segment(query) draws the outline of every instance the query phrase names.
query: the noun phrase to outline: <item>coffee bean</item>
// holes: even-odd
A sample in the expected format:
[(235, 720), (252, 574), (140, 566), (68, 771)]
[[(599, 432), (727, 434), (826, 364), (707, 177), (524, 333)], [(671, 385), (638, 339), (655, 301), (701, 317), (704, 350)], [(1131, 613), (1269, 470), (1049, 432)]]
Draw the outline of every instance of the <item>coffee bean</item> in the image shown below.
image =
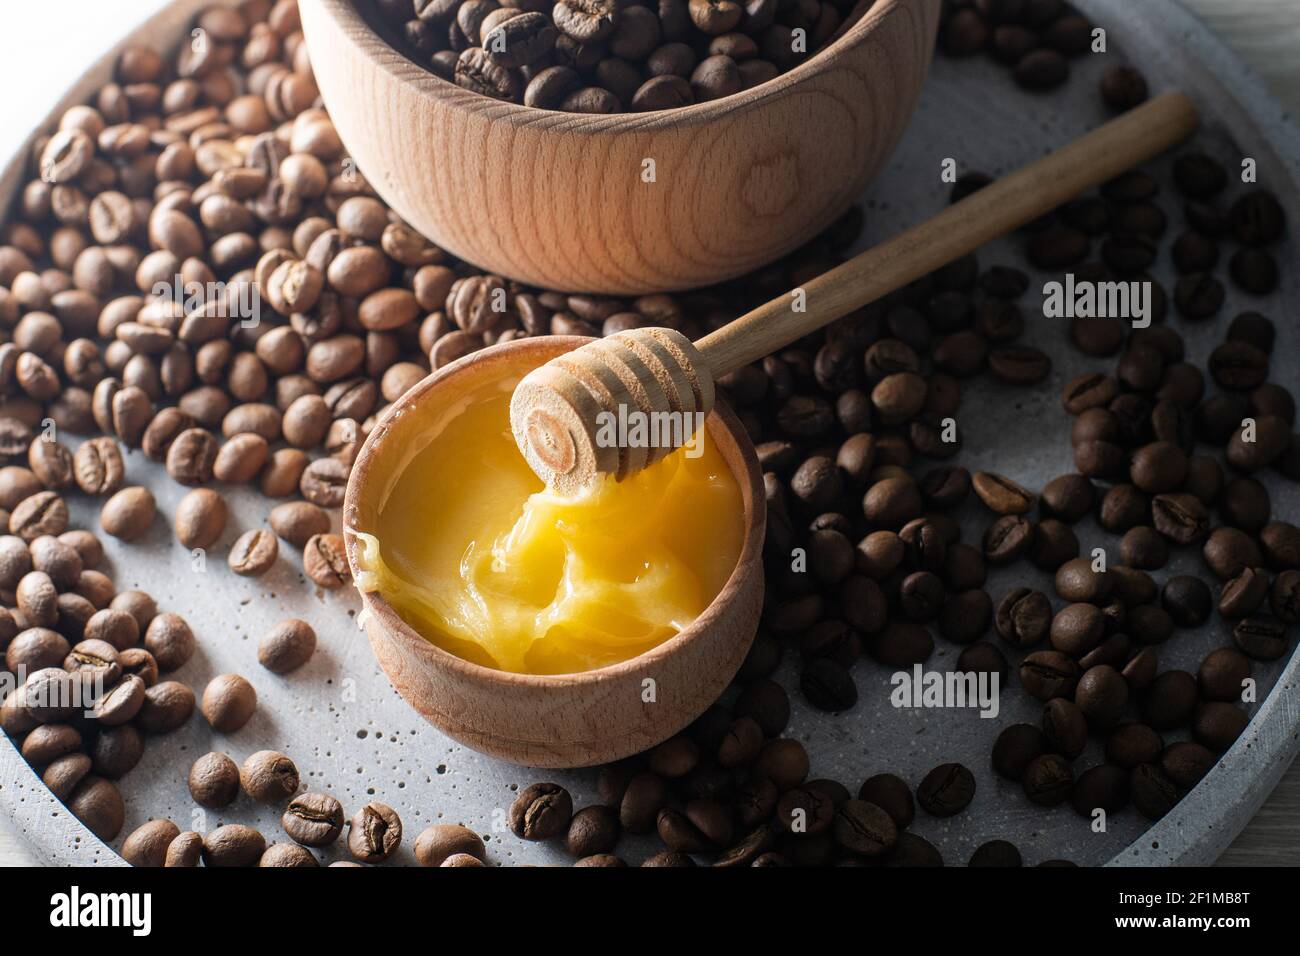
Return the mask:
[(120, 832), (125, 819), (125, 807), (119, 791), (111, 781), (93, 776), (85, 776), (65, 800), (68, 810), (101, 840), (112, 841)]
[(1300, 623), (1300, 571), (1288, 570), (1276, 575), (1270, 595), (1270, 606), (1274, 615), (1284, 624), (1289, 625)]
[(948, 763), (937, 766), (926, 775), (917, 789), (916, 799), (924, 810), (934, 816), (945, 817), (952, 816), (965, 809), (973, 798), (975, 791), (975, 779), (968, 769), (957, 763)]
[(137, 724), (144, 732), (159, 734), (169, 732), (176, 729), (188, 720), (195, 706), (194, 694), (187, 686), (175, 681), (163, 681), (147, 688), (144, 702), (136, 719)]
[(20, 501), (12, 510), (9, 523), (9, 531), (29, 543), (37, 538), (47, 535), (57, 536), (67, 530), (68, 520), (68, 512), (66, 502), (54, 491), (42, 491), (31, 495)]
[(194, 762), (189, 773), (188, 784), (191, 797), (201, 806), (216, 810), (230, 805), (237, 798), (240, 788), (239, 768), (229, 756), (211, 751)]
[(166, 469), (173, 479), (184, 485), (193, 486), (205, 484), (213, 478), (213, 468), (218, 450), (216, 441), (212, 434), (203, 428), (189, 428), (180, 432), (170, 444), (166, 452)]
[(202, 838), (202, 858), (206, 867), (246, 867), (255, 865), (266, 849), (265, 839), (258, 831), (240, 824), (228, 824), (216, 828)]
[(1218, 608), (1220, 615), (1227, 619), (1237, 619), (1250, 616), (1263, 604), (1270, 590), (1270, 582), (1267, 572), (1261, 568), (1244, 568), (1242, 572), (1224, 585), (1219, 599)]
[(303, 473), (300, 484), (300, 490), (304, 497), (310, 502), (324, 508), (336, 508), (342, 505), (348, 477), (348, 466), (333, 458), (320, 458), (310, 463)]
[(572, 802), (568, 791), (557, 784), (549, 783), (533, 784), (521, 792), (512, 804), (509, 811), (509, 824), (515, 835), (528, 840), (546, 840), (566, 830), (572, 816)]
[(1059, 804), (1068, 798), (1074, 785), (1074, 777), (1070, 766), (1066, 759), (1059, 755), (1048, 753), (1033, 759), (1025, 769), (1022, 781), (1024, 792), (1030, 801), (1041, 806), (1053, 806)]
[(1072, 657), (1079, 657), (1096, 647), (1105, 636), (1105, 623), (1101, 610), (1095, 605), (1084, 603), (1075, 603), (1063, 607), (1053, 618), (1050, 630), (1050, 639), (1054, 649)]
[(1170, 578), (1166, 583), (1161, 594), (1161, 605), (1179, 627), (1190, 628), (1196, 627), (1208, 620), (1212, 605), (1212, 597), (1209, 587), (1200, 579), (1193, 576), (1183, 575)]
[(1130, 782), (1132, 802), (1141, 814), (1149, 819), (1156, 820), (1168, 813), (1180, 799), (1178, 788), (1158, 765), (1151, 763), (1136, 766), (1131, 773)]
[(846, 668), (830, 658), (822, 657), (808, 662), (803, 669), (800, 680), (800, 686), (804, 695), (813, 706), (821, 710), (836, 712), (850, 709), (857, 703), (858, 693), (856, 684)]
[(1035, 531), (1034, 526), (1021, 515), (1007, 515), (997, 519), (986, 530), (983, 540), (983, 551), (985, 559), (991, 564), (999, 566), (1009, 564), (1028, 551), (1032, 545)]
[(205, 718), (213, 729), (221, 733), (233, 733), (243, 727), (251, 717), (257, 706), (257, 694), (251, 684), (241, 676), (234, 674), (225, 674), (212, 679), (204, 690), (201, 709)]
[(255, 753), (245, 760), (239, 771), (240, 784), (243, 790), (256, 801), (267, 803), (278, 803), (288, 798), (297, 791), (299, 783), (299, 773), (292, 760), (280, 753), (264, 749)]
[(1129, 685), (1117, 670), (1107, 664), (1089, 668), (1080, 678), (1075, 693), (1075, 701), (1091, 726), (1103, 730), (1112, 727), (1122, 715), (1129, 698)]
[(101, 696), (96, 699), (90, 713), (91, 718), (104, 727), (120, 726), (133, 719), (140, 711), (145, 699), (146, 689), (142, 679), (129, 674)]
[(1243, 711), (1233, 703), (1222, 701), (1211, 701), (1200, 704), (1195, 710), (1192, 728), (1193, 735), (1197, 741), (1217, 754), (1227, 750), (1246, 728), (1249, 719)]
[[(451, 865), (449, 861), (456, 857), (467, 856), (481, 862), (486, 859), (486, 851), (482, 838), (464, 826), (452, 824), (436, 824), (428, 827), (418, 835), (413, 847), (414, 855), (421, 866), (432, 867)], [(332, 803), (328, 808), (328, 814), (319, 813), (332, 798), (319, 794), (305, 794), (291, 803), (286, 818), (298, 802), (311, 797), (312, 803), (304, 803), (300, 809), (305, 815), (294, 825), (305, 831), (303, 836), (314, 835), (319, 831), (329, 834), (324, 828), (327, 823), (332, 828), (334, 817)], [(335, 831), (323, 843), (314, 843), (298, 840), (306, 845), (329, 845), (339, 834)], [(342, 824), (342, 812), (339, 806), (338, 819), (340, 829)]]
[(1024, 588), (1018, 588), (1009, 592), (999, 603), (995, 617), (996, 628), (1001, 636), (1015, 647), (1029, 647), (1040, 642), (1047, 636), (1052, 618), (1051, 604), (1043, 593)]
[(1035, 500), (1034, 495), (1018, 484), (1002, 475), (986, 472), (977, 472), (972, 477), (972, 486), (976, 493), (989, 509), (1000, 515), (1023, 515), (1031, 509)]
[(329, 589), (337, 589), (351, 581), (351, 574), (346, 555), (345, 546), (341, 535), (325, 533), (312, 535), (308, 540), (304, 548), (303, 564), (305, 573), (318, 586)]
[(229, 569), (242, 576), (259, 576), (267, 572), (275, 563), (278, 558), (279, 547), (276, 537), (269, 529), (257, 528), (244, 533), (232, 545), (228, 559)]
[(172, 842), (180, 833), (179, 828), (169, 820), (151, 820), (140, 826), (127, 837), (122, 846), (122, 857), (134, 867), (162, 867), (165, 862), (168, 848)]
[(1079, 667), (1065, 654), (1055, 650), (1034, 652), (1025, 657), (1019, 668), (1019, 675), (1022, 686), (1034, 698), (1044, 702), (1053, 698), (1071, 696), (1079, 678)]
[(1286, 651), (1288, 646), (1286, 625), (1281, 622), (1266, 618), (1248, 618), (1237, 623), (1233, 630), (1233, 640), (1237, 647), (1247, 656), (1255, 660), (1267, 661), (1278, 660)]
[(1138, 69), (1128, 66), (1118, 66), (1110, 69), (1103, 75), (1100, 86), (1102, 99), (1110, 109), (1116, 112), (1124, 112), (1140, 105), (1148, 99), (1148, 86), (1145, 78)]

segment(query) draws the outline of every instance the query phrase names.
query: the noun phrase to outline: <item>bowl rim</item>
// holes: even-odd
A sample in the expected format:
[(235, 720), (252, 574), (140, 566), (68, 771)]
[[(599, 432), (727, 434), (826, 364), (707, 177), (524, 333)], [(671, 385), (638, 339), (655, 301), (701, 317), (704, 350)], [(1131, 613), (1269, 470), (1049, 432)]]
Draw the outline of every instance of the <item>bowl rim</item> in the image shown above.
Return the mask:
[[(734, 602), (744, 596), (751, 574), (761, 571), (762, 548), (767, 527), (763, 479), (755, 450), (736, 414), (720, 399), (705, 422), (714, 438), (718, 430), (734, 444), (743, 474), (733, 470), (747, 515), (740, 553), (722, 589), (691, 624), (655, 647), (622, 661), (591, 670), (560, 674), (528, 674), (488, 667), (455, 655), (422, 636), (400, 616), (379, 591), (360, 591), (364, 611), (377, 619), (389, 633), (413, 644), (433, 666), (448, 668), (473, 681), (534, 689), (566, 689), (597, 684), (644, 672), (646, 667), (674, 654), (727, 613)], [(556, 344), (571, 346), (553, 354), (562, 354), (596, 339), (587, 336), (547, 335), (512, 340), (483, 348), (429, 374), (390, 405), (364, 440), (349, 476), (343, 510), (345, 547), (355, 586), (359, 545), (350, 517), (357, 513), (361, 486), (370, 473), (378, 454), (375, 448), (389, 421), (456, 375), (476, 365), (498, 361), (506, 351), (545, 350)]]
[[(842, 24), (824, 47), (790, 70), (752, 88), (714, 100), (666, 110), (609, 114), (589, 114), (550, 110), (495, 99), (462, 88), (414, 62), (384, 38), (357, 9), (354, 0), (306, 0), (319, 4), (326, 16), (333, 20), (347, 39), (372, 64), (402, 86), (410, 88), (416, 95), (433, 97), (453, 108), (488, 114), (489, 120), (527, 126), (545, 119), (555, 131), (594, 134), (631, 131), (666, 123), (709, 122), (742, 105), (759, 105), (832, 68), (849, 51), (866, 39), (889, 15), (903, 8), (923, 5), (937, 0), (859, 0), (853, 10), (869, 4), (859, 17)], [(388, 57), (360, 47), (359, 32), (383, 47)]]

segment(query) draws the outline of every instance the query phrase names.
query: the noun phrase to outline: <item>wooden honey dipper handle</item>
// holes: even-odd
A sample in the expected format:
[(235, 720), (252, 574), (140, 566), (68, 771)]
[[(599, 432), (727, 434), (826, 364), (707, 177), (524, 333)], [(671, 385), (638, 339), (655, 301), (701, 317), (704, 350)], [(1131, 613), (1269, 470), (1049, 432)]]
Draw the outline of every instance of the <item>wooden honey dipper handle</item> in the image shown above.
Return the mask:
[[(623, 432), (610, 430), (631, 412), (668, 427), (673, 415), (701, 419), (713, 408), (714, 380), (776, 351), (867, 304), (1044, 215), (1082, 192), (1158, 155), (1193, 134), (1199, 120), (1194, 106), (1184, 94), (1174, 91), (1163, 94), (1039, 160), (984, 187), (930, 219), (862, 253), (786, 295), (774, 299), (692, 344), (677, 331), (656, 328), (631, 330), (590, 343), (531, 372), (518, 384), (511, 402), (511, 424), (516, 441), (534, 471), (553, 489), (568, 494), (590, 485), (601, 473), (622, 478), (657, 460), (693, 434), (694, 429), (679, 430), (668, 445), (639, 446), (627, 443)], [(793, 309), (799, 291), (806, 309)], [(670, 432), (654, 432), (657, 441)]]
[(987, 185), (930, 219), (870, 249), (802, 286), (808, 311), (793, 313), (791, 293), (770, 301), (697, 341), (696, 345), (717, 378), (775, 352), (853, 310), (864, 306), (1036, 219), (1092, 187), (1154, 157), (1190, 136), (1198, 124), (1197, 110), (1183, 92), (1168, 92), (1100, 127), (1047, 156)]

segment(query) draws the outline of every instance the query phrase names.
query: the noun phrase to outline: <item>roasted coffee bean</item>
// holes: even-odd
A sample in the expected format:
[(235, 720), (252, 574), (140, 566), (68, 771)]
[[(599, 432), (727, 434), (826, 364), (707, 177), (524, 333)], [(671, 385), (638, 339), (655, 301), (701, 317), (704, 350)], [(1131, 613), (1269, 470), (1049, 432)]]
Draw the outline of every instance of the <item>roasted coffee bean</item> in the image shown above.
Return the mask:
[[(872, 658), (883, 665), (895, 667), (909, 667), (928, 659), (934, 648), (934, 639), (926, 628), (916, 623), (900, 619), (895, 619), (888, 622), (882, 631), (869, 637), (868, 649)], [(836, 682), (833, 686), (840, 686), (844, 683), (840, 677), (831, 678), (828, 671), (826, 677)], [(847, 699), (847, 688), (837, 699), (842, 702)], [(856, 687), (852, 696), (856, 702)]]
[(187, 547), (205, 549), (211, 547), (220, 537), (225, 527), (228, 511), (224, 498), (210, 489), (198, 488), (188, 493), (178, 505), (174, 521), (174, 529), (178, 540)]
[(1182, 575), (1168, 579), (1161, 593), (1161, 605), (1179, 627), (1189, 628), (1196, 627), (1208, 620), (1212, 607), (1212, 597), (1209, 587), (1198, 577)]
[(104, 531), (124, 541), (137, 541), (147, 532), (156, 514), (156, 504), (153, 494), (143, 487), (128, 487), (119, 491), (109, 498), (101, 510), (100, 523)]
[(252, 685), (242, 676), (234, 674), (223, 674), (208, 683), (202, 697), (202, 712), (212, 729), (222, 733), (233, 733), (243, 727), (251, 717), (257, 707), (257, 695)]
[(202, 858), (206, 867), (247, 867), (256, 865), (266, 848), (265, 839), (258, 831), (240, 824), (227, 824), (210, 831), (202, 840)]
[(303, 556), (304, 571), (314, 584), (327, 589), (338, 589), (351, 581), (351, 574), (346, 555), (345, 545), (341, 535), (326, 533), (316, 534), (309, 538), (304, 547)]
[(184, 485), (194, 486), (205, 484), (213, 478), (213, 468), (218, 450), (216, 440), (210, 432), (202, 428), (189, 428), (180, 432), (166, 450), (166, 469), (173, 479)]
[(142, 680), (135, 676), (129, 674), (101, 696), (97, 698), (90, 712), (90, 717), (100, 725), (106, 727), (119, 726), (133, 719), (140, 711), (145, 699), (146, 689)]
[(1129, 684), (1113, 666), (1099, 665), (1089, 669), (1080, 677), (1075, 693), (1075, 702), (1092, 727), (1102, 730), (1112, 727), (1122, 715), (1129, 698)]
[(276, 536), (269, 529), (257, 528), (245, 532), (233, 543), (228, 559), (229, 569), (242, 576), (259, 576), (266, 573), (275, 563), (278, 558), (279, 547)]
[(133, 724), (125, 724), (121, 726), (102, 728), (96, 737), (90, 751), (93, 763), (93, 771), (100, 776), (113, 780), (120, 779), (136, 766), (143, 755), (144, 747), (143, 738)]
[(1197, 741), (1217, 754), (1227, 750), (1246, 728), (1249, 719), (1245, 713), (1233, 703), (1221, 701), (1211, 701), (1200, 704), (1195, 711), (1192, 726), (1193, 735)]
[(1009, 564), (1027, 552), (1032, 545), (1035, 531), (1034, 525), (1021, 515), (1006, 515), (995, 520), (987, 529), (983, 538), (983, 551), (985, 559), (991, 564), (999, 566)]
[(1170, 670), (1158, 675), (1143, 694), (1142, 709), (1146, 723), (1156, 730), (1172, 729), (1186, 724), (1190, 719), (1197, 700), (1197, 680), (1189, 673), (1179, 670)]
[(1107, 739), (1105, 750), (1106, 760), (1126, 770), (1132, 770), (1138, 765), (1156, 762), (1164, 748), (1164, 742), (1157, 733), (1145, 724), (1129, 723), (1121, 726), (1111, 733)]
[[(414, 855), (421, 866), (432, 867), (451, 865), (448, 861), (456, 857), (467, 856), (481, 862), (486, 860), (486, 850), (482, 838), (466, 827), (453, 824), (436, 824), (428, 827), (417, 836), (413, 848)], [(306, 794), (291, 803), (287, 815), (299, 801), (309, 797), (322, 803), (318, 806), (304, 805), (303, 809), (312, 812), (312, 816), (297, 824), (300, 828), (310, 826), (314, 832), (322, 829), (327, 820), (332, 824), (332, 808), (327, 818), (317, 812), (324, 801), (334, 799), (321, 794)], [(328, 845), (338, 836), (337, 831), (323, 843), (315, 844), (300, 840), (305, 845)], [(342, 815), (340, 806), (339, 819), (340, 828), (342, 823)], [(292, 833), (286, 824), (286, 832)]]
[(1204, 537), (1208, 530), (1209, 516), (1205, 505), (1193, 495), (1179, 493), (1157, 495), (1152, 499), (1151, 508), (1155, 529), (1174, 543), (1180, 545), (1192, 544)]
[[(853, 854), (870, 859), (879, 858), (889, 853), (896, 844), (898, 835), (897, 827), (890, 814), (876, 804), (859, 799), (850, 799), (835, 810), (832, 831), (836, 844)], [(955, 795), (950, 792), (951, 788), (945, 788), (944, 796), (934, 796), (931, 800), (943, 804)]]
[(549, 783), (539, 783), (522, 790), (509, 809), (509, 826), (516, 836), (530, 840), (545, 840), (567, 830), (572, 816), (572, 800), (567, 790), (557, 784)]
[(9, 523), (9, 531), (29, 543), (45, 535), (59, 535), (66, 531), (69, 518), (66, 502), (54, 491), (41, 491), (22, 499), (12, 510)]
[(260, 639), (258, 647), (258, 661), (267, 669), (276, 674), (288, 673), (307, 663), (314, 653), (316, 645), (316, 634), (309, 624), (299, 619), (288, 619), (275, 626)]
[(1237, 623), (1233, 629), (1233, 641), (1242, 652), (1254, 660), (1268, 661), (1277, 660), (1286, 652), (1288, 645), (1286, 625), (1279, 621), (1267, 618), (1248, 618)]
[(1244, 568), (1241, 573), (1226, 583), (1221, 591), (1218, 607), (1220, 615), (1227, 619), (1237, 619), (1250, 616), (1263, 604), (1270, 590), (1270, 582), (1267, 572), (1261, 568)]
[(1140, 764), (1132, 770), (1130, 777), (1130, 791), (1133, 804), (1143, 816), (1153, 820), (1159, 819), (1169, 812), (1181, 797), (1177, 787), (1156, 763)]
[(968, 769), (957, 763), (948, 763), (937, 766), (926, 775), (917, 789), (916, 798), (921, 807), (933, 816), (946, 817), (955, 815), (965, 809), (973, 798), (976, 786), (974, 777)]
[(1213, 766), (1215, 759), (1213, 753), (1202, 745), (1189, 741), (1179, 741), (1168, 746), (1160, 756), (1159, 765), (1169, 779), (1178, 787), (1185, 790), (1191, 790)]
[(125, 807), (119, 791), (111, 781), (93, 776), (85, 776), (65, 800), (68, 810), (101, 840), (112, 841), (121, 831), (125, 818)]
[(263, 750), (255, 753), (245, 760), (239, 771), (240, 784), (245, 793), (258, 802), (271, 803), (280, 803), (296, 792), (299, 785), (299, 773), (292, 760), (284, 755), (275, 751)]
[(153, 685), (146, 690), (145, 699), (136, 720), (138, 727), (149, 733), (166, 733), (179, 727), (188, 720), (195, 706), (194, 694), (187, 686), (175, 681), (165, 681)]
[(1024, 515), (1032, 508), (1035, 501), (1034, 495), (1010, 479), (1004, 476), (988, 472), (977, 472), (972, 477), (972, 487), (986, 506), (999, 515)]
[(1054, 649), (1072, 657), (1079, 657), (1096, 647), (1105, 636), (1105, 621), (1101, 611), (1096, 605), (1085, 603), (1075, 603), (1066, 606), (1055, 614), (1050, 629), (1050, 640)]
[(210, 752), (194, 762), (189, 773), (188, 785), (192, 798), (201, 806), (213, 809), (223, 808), (234, 802), (240, 790), (240, 769), (230, 757), (222, 753)]
[(1275, 578), (1270, 595), (1270, 606), (1274, 615), (1284, 624), (1293, 625), (1300, 622), (1300, 570), (1285, 570)]
[(1074, 785), (1074, 777), (1069, 762), (1062, 756), (1049, 753), (1033, 759), (1025, 769), (1021, 782), (1027, 798), (1032, 802), (1041, 806), (1053, 806), (1064, 802), (1069, 796)]
[(1020, 664), (1019, 675), (1022, 686), (1034, 698), (1045, 702), (1055, 697), (1063, 697), (1072, 695), (1080, 673), (1077, 664), (1066, 655), (1058, 651), (1038, 651), (1028, 655)]
[(1077, 778), (1070, 793), (1071, 804), (1079, 815), (1090, 819), (1094, 817), (1096, 810), (1100, 809), (1109, 814), (1122, 810), (1129, 802), (1130, 774), (1126, 769), (1112, 764), (1101, 764), (1088, 769)]
[(853, 677), (845, 667), (830, 658), (821, 657), (805, 663), (800, 679), (800, 687), (806, 699), (815, 707), (821, 710), (836, 712), (850, 709), (857, 703), (858, 693)]
[(1086, 558), (1076, 558), (1063, 564), (1056, 570), (1055, 585), (1058, 595), (1065, 600), (1073, 602), (1083, 602), (1100, 605), (1105, 603), (1112, 593), (1114, 581), (1110, 574), (1103, 570), (1095, 570), (1093, 560)]
[(166, 859), (168, 848), (172, 842), (180, 833), (179, 828), (169, 820), (151, 820), (133, 831), (124, 842), (121, 851), (124, 859), (134, 867), (163, 867)]
[(1043, 593), (1025, 588), (1018, 588), (1008, 593), (999, 603), (995, 616), (996, 627), (1000, 636), (1013, 645), (1019, 647), (1030, 647), (1042, 641), (1048, 635), (1053, 615), (1050, 603)]
[[(144, 647), (151, 654), (160, 670), (166, 672), (178, 669), (188, 662), (197, 648), (197, 640), (187, 622), (179, 615), (172, 613), (163, 613), (152, 617), (145, 631)], [(124, 614), (124, 612), (108, 612), (115, 614)]]

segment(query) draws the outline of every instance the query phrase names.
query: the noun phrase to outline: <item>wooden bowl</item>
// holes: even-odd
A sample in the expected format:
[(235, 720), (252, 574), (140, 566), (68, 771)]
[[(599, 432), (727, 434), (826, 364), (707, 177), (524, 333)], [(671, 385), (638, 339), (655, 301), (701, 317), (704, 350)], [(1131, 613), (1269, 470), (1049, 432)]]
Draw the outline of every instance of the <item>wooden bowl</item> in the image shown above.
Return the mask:
[[(892, 152), (916, 104), (932, 54), (941, 0), (879, 0), (824, 50), (774, 81), (715, 101), (664, 112), (599, 116), (553, 112), (493, 100), (446, 82), (405, 58), (374, 31), (348, 0), (302, 0), (301, 16), (316, 79), (339, 134), (362, 172), (387, 203), (426, 236), (461, 259), (513, 279), (566, 292), (633, 294), (693, 288), (742, 275), (798, 247), (830, 224), (856, 200)], [(654, 182), (642, 180), (647, 159), (653, 161)]]
[[(519, 764), (540, 767), (579, 767), (608, 762), (643, 751), (684, 728), (721, 695), (748, 652), (760, 615), (763, 593), (762, 547), (766, 512), (762, 481), (755, 454), (738, 419), (720, 404), (706, 422), (711, 436), (739, 484), (744, 508), (745, 532), (737, 565), (720, 594), (693, 624), (654, 649), (622, 663), (571, 675), (539, 676), (505, 672), (466, 661), (428, 642), (401, 618), (379, 592), (362, 593), (362, 620), (376, 658), (402, 697), (444, 733), (478, 751)], [(555, 336), (523, 339), (486, 348), (433, 373), (400, 398), (369, 434), (353, 467), (346, 493), (344, 531), (353, 575), (359, 570), (359, 545), (354, 532), (375, 532), (380, 514), (403, 469), (430, 440), (433, 421), (470, 386), (517, 372), (521, 362), (539, 365), (590, 340), (582, 337)], [(653, 681), (655, 700), (645, 701), (647, 681)]]

